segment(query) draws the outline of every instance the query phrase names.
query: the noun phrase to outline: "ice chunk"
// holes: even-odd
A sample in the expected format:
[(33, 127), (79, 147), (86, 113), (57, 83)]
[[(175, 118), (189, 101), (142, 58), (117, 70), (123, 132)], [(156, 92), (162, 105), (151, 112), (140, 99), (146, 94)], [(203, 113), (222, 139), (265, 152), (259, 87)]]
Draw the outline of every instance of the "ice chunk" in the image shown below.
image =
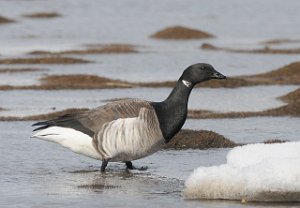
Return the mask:
[(201, 167), (195, 170), (187, 180), (184, 192), (185, 197), (189, 199), (221, 199), (249, 201), (282, 202), (300, 202), (300, 142), (291, 142), (279, 144), (255, 144), (247, 145), (235, 148), (230, 151), (227, 156), (227, 163), (219, 166), (207, 167)]

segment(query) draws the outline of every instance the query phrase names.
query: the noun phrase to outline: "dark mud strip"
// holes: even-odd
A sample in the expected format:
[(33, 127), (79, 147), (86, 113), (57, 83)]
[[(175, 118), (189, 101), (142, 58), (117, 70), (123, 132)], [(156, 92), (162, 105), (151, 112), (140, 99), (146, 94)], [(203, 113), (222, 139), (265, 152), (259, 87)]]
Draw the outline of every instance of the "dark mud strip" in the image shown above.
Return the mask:
[[(197, 149), (220, 148), (227, 148), (236, 146), (236, 144), (223, 136), (211, 131), (199, 130), (201, 131), (195, 130), (186, 130), (182, 129), (174, 138), (164, 149)], [(89, 109), (70, 109), (61, 111), (48, 114), (32, 116), (22, 117), (0, 117), (0, 121), (31, 121), (46, 120), (50, 120), (66, 114), (78, 113), (86, 111)]]
[(155, 33), (150, 36), (151, 38), (160, 39), (169, 39), (173, 40), (180, 39), (178, 40), (189, 39), (195, 39), (212, 38), (215, 36), (211, 34), (203, 31), (191, 28), (189, 28), (182, 26), (172, 26), (174, 27), (169, 27), (159, 31)]
[(281, 44), (294, 43), (300, 43), (300, 39), (291, 39), (284, 38), (280, 39), (274, 39), (261, 42), (260, 43), (260, 44), (269, 45), (277, 45)]
[(282, 143), (289, 142), (289, 140), (274, 139), (268, 139), (263, 142), (263, 143), (267, 144)]
[(294, 103), (283, 106), (284, 107), (275, 108), (259, 112), (240, 112), (220, 113), (213, 113), (215, 112), (207, 113), (203, 114), (202, 111), (194, 110), (189, 111), (188, 116), (189, 118), (194, 119), (215, 119), (236, 118), (243, 118), (252, 117), (273, 116), (285, 116), (300, 117), (300, 112), (299, 105), (300, 107), (300, 102), (296, 102), (298, 103)]
[[(300, 88), (286, 95), (278, 98), (288, 103), (287, 105), (280, 107), (262, 111), (258, 112), (239, 112), (219, 113), (211, 111), (201, 110), (188, 110), (188, 118), (193, 119), (211, 119), (234, 118), (244, 118), (248, 117), (267, 116), (289, 116), (300, 117)], [(69, 109), (52, 113), (31, 116), (21, 117), (0, 117), (0, 121), (25, 121), (32, 120), (30, 121), (41, 120), (45, 120), (52, 119), (64, 114), (82, 112), (89, 109), (83, 108), (79, 109), (73, 108), (74, 109)], [(115, 100), (121, 100), (120, 98)]]
[(70, 50), (56, 52), (46, 51), (35, 51), (29, 52), (29, 55), (76, 55), (95, 54), (118, 54), (135, 53), (139, 53), (138, 49), (137, 51), (137, 46), (126, 44), (108, 44), (104, 45), (89, 45), (86, 49)]
[(37, 13), (25, 14), (21, 16), (28, 18), (41, 19), (47, 19), (52, 18), (61, 17), (62, 15), (56, 12), (39, 12)]
[[(177, 150), (192, 149), (199, 149), (222, 148), (231, 148), (237, 146), (243, 145), (244, 144), (239, 144), (232, 141), (224, 136), (212, 131), (202, 130), (198, 130), (182, 129), (163, 149), (173, 149)], [(42, 120), (48, 120), (56, 118), (62, 115), (83, 112), (89, 109), (70, 109), (66, 110), (47, 114), (33, 116), (21, 117), (0, 117), (0, 121), (33, 121), (31, 122)], [(287, 142), (287, 140), (275, 139), (266, 139), (263, 143), (278, 143)], [(87, 172), (91, 172), (94, 170), (90, 170)], [(84, 186), (80, 188), (85, 188)], [(80, 173), (82, 172), (77, 172)]]
[(0, 73), (17, 73), (32, 72), (47, 71), (47, 69), (35, 68), (0, 68)]
[(299, 100), (300, 94), (300, 89), (297, 89), (297, 90), (287, 95), (280, 98), (281, 99), (287, 102), (288, 102), (287, 105), (280, 107), (266, 110), (258, 112), (236, 112), (222, 113), (218, 113), (207, 111), (195, 110), (191, 110), (187, 113), (189, 118), (198, 119), (212, 119), (233, 118), (244, 118), (248, 117), (269, 116), (287, 116), (300, 117), (300, 98)]
[(201, 49), (208, 50), (221, 51), (237, 53), (248, 53), (267, 54), (300, 54), (300, 48), (283, 49), (273, 48), (266, 46), (264, 48), (256, 49), (238, 49), (226, 47), (218, 47), (208, 43), (204, 43), (203, 45), (202, 43)]
[(291, 103), (296, 102), (300, 100), (300, 88), (298, 88), (298, 89), (294, 91), (289, 93), (286, 95), (280, 97), (279, 99), (288, 103)]
[(16, 22), (14, 20), (1, 16), (0, 17), (0, 25), (3, 24), (12, 23)]
[(125, 88), (129, 88), (138, 87), (136, 84), (124, 81), (119, 80), (115, 80), (94, 75), (79, 75), (75, 74), (73, 75), (52, 75), (41, 78), (41, 84), (39, 85), (20, 86), (16, 86), (4, 85), (0, 86), (0, 90), (29, 90), (27, 89), (36, 90), (53, 90), (76, 89), (106, 89)]
[[(225, 81), (213, 80), (207, 82), (203, 82), (195, 87), (208, 87), (215, 88), (222, 87), (229, 88), (249, 86), (266, 85), (293, 85), (300, 84), (300, 62), (295, 62), (285, 66), (276, 70), (265, 73), (255, 75), (245, 76), (241, 76), (229, 78)], [(89, 82), (93, 79), (97, 80), (97, 78), (100, 79), (96, 82), (107, 81), (112, 82), (116, 84), (118, 82), (122, 85), (126, 85), (129, 87), (174, 87), (176, 82), (174, 81), (159, 82), (139, 83), (133, 83), (124, 81), (116, 80), (111, 80), (107, 78), (102, 78), (95, 76), (91, 76), (87, 75), (88, 79), (86, 80)], [(72, 82), (72, 76), (76, 81), (76, 76), (70, 75), (65, 75), (64, 78), (70, 80), (67, 82)], [(81, 75), (80, 79), (84, 80), (85, 75)], [(52, 77), (47, 78), (46, 76), (45, 80), (50, 79)], [(93, 81), (93, 86), (95, 83)], [(70, 76), (69, 78), (66, 76)]]
[[(222, 148), (230, 148), (243, 144), (238, 144), (225, 137), (224, 136), (212, 131), (202, 130), (198, 130), (182, 129), (165, 147), (164, 149), (174, 149), (178, 150), (191, 149), (199, 149)], [(83, 112), (89, 109), (67, 109), (67, 110), (46, 114), (33, 116), (21, 117), (0, 117), (0, 121), (29, 121), (48, 120), (56, 118), (62, 115)], [(270, 139), (265, 141), (265, 143), (272, 143), (287, 142), (284, 140)]]
[[(69, 75), (54, 75), (43, 77), (40, 85), (26, 86), (0, 86), (0, 90), (27, 89), (39, 90), (78, 89), (93, 89), (122, 88), (145, 87), (161, 88), (162, 87), (174, 87), (176, 82), (174, 81), (139, 83), (111, 79), (94, 75), (82, 75), (73, 74)], [(198, 84), (196, 87), (223, 88), (231, 88), (252, 86), (265, 85), (295, 85), (300, 84), (300, 62), (296, 62), (270, 72), (255, 75), (245, 76), (230, 77), (226, 80), (221, 81), (219, 80), (212, 80)], [(70, 63), (87, 63), (87, 61), (70, 58), (63, 58), (60, 60), (53, 59), (42, 61), (38, 58), (31, 60), (32, 59), (18, 60), (0, 60), (3, 64), (12, 62), (15, 63), (47, 63), (52, 64), (63, 63), (61, 64)]]
[(46, 57), (34, 58), (16, 58), (0, 59), (0, 64), (4, 64), (8, 65), (13, 64), (73, 64), (86, 63), (90, 63), (91, 61), (86, 60), (82, 59), (66, 57), (56, 56), (44, 56)]
[(102, 100), (102, 102), (113, 102), (123, 100), (132, 99), (128, 97), (123, 97), (125, 98), (114, 98), (110, 99)]
[(220, 148), (231, 148), (237, 146), (237, 144), (228, 139), (221, 135), (212, 131), (200, 130), (196, 130), (182, 129), (165, 147), (165, 149), (181, 149), (179, 150), (188, 149), (199, 149)]
[(119, 80), (115, 80), (97, 76), (91, 75), (52, 75), (54, 76), (49, 76), (41, 79), (42, 85), (40, 86), (46, 89), (93, 89), (122, 88), (130, 88), (135, 86), (132, 83), (124, 81)]
[(245, 76), (230, 77), (225, 81), (220, 82), (220, 81), (213, 80), (199, 84), (199, 87), (210, 87), (215, 88), (222, 87), (229, 88), (242, 87), (262, 85), (295, 85), (300, 84), (300, 62), (295, 62), (288, 65), (282, 67), (278, 69), (268, 72), (260, 74)]

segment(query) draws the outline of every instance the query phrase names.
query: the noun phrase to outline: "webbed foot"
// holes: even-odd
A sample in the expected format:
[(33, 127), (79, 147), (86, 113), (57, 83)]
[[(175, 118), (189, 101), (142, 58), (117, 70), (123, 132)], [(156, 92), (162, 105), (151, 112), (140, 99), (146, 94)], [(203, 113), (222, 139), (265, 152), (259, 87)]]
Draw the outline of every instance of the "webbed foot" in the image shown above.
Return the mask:
[(144, 171), (148, 169), (148, 167), (147, 166), (143, 166), (139, 168), (137, 168), (134, 166), (133, 165), (131, 161), (127, 161), (125, 162), (127, 169), (132, 170), (137, 170)]

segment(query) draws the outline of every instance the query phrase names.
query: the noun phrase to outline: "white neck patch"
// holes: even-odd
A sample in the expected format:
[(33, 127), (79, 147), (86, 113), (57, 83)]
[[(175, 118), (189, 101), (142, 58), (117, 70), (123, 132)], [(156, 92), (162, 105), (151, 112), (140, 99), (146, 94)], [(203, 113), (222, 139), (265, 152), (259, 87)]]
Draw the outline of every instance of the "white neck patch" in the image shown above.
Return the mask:
[(184, 80), (182, 80), (182, 82), (186, 87), (190, 87), (191, 86), (191, 82)]

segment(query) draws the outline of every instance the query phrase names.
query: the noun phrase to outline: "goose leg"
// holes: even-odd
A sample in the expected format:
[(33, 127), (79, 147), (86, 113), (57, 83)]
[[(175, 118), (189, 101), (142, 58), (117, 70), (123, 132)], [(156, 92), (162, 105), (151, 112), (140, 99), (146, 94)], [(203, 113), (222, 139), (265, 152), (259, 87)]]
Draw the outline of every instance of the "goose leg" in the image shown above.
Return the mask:
[(108, 164), (109, 160), (105, 159), (102, 161), (101, 170), (101, 172), (105, 172), (105, 170)]
[(133, 165), (131, 161), (127, 161), (125, 162), (127, 169), (132, 170), (136, 169), (137, 170), (143, 171), (148, 169), (148, 167), (147, 166), (143, 166), (139, 168), (137, 168), (134, 166)]
[(131, 170), (135, 169), (134, 166), (133, 166), (131, 161), (126, 161), (125, 163), (127, 168)]

